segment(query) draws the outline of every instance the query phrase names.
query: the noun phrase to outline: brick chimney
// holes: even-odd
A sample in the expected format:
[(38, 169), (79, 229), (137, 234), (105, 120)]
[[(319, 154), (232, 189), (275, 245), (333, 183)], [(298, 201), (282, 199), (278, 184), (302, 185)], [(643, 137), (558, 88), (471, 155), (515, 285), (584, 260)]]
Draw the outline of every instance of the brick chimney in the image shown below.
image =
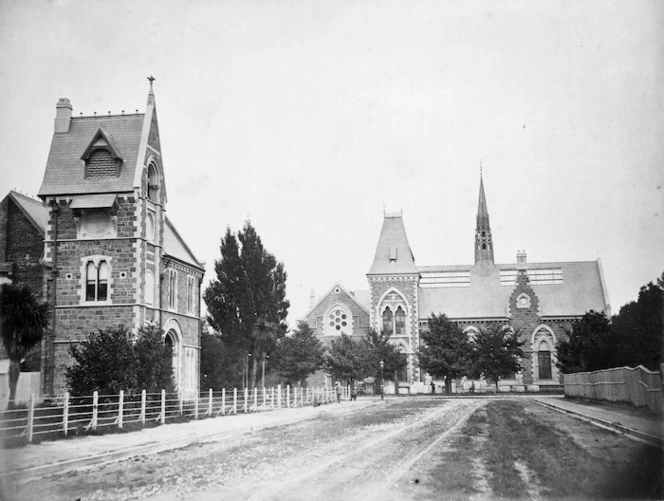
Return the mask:
[(70, 102), (69, 98), (60, 98), (56, 106), (55, 133), (65, 133), (69, 132), (69, 130), (72, 114), (72, 106)]

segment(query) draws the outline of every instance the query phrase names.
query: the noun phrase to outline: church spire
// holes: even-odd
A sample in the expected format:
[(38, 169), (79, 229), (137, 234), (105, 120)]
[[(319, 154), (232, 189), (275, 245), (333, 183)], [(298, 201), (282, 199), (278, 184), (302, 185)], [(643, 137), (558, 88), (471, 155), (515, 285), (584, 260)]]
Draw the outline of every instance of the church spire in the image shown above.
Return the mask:
[[(480, 173), (480, 186), (478, 206), (476, 221), (475, 248), (475, 264), (482, 263), (487, 263), (494, 264), (493, 246), (488, 211), (483, 183), (482, 170)], [(480, 163), (480, 171), (482, 168), (481, 161)]]

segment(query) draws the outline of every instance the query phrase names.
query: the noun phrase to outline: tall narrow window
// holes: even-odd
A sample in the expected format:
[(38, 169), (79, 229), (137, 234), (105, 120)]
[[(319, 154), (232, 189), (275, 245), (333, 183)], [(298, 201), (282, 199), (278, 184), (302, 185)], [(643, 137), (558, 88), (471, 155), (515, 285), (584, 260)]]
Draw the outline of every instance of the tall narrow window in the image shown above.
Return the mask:
[(147, 270), (145, 277), (145, 303), (150, 306), (154, 305), (155, 285), (154, 275), (151, 270)]
[(86, 269), (86, 301), (96, 301), (97, 296), (96, 292), (97, 280), (96, 282), (97, 274), (97, 268), (93, 262), (88, 262)]
[(392, 323), (393, 319), (393, 315), (391, 309), (387, 306), (384, 311), (382, 316), (383, 322), (383, 331), (387, 333), (392, 333), (393, 331), (393, 327)]
[(105, 261), (101, 261), (99, 265), (98, 276), (97, 301), (103, 301), (107, 300), (108, 286), (109, 270), (108, 265)]
[(541, 343), (539, 347), (538, 354), (538, 373), (539, 379), (552, 379), (551, 356), (548, 345), (545, 343)]
[(397, 309), (395, 316), (395, 335), (401, 335), (405, 334), (405, 315), (404, 311), (400, 305)]
[(157, 173), (154, 165), (150, 164), (148, 168), (147, 191), (147, 195), (150, 200), (154, 202), (158, 202), (157, 195), (159, 186)]
[(195, 281), (194, 277), (189, 276), (187, 279), (187, 313), (194, 313), (195, 307)]
[(170, 270), (169, 275), (169, 308), (174, 310), (176, 307), (176, 299), (177, 293), (176, 289), (177, 285), (177, 272), (174, 270)]

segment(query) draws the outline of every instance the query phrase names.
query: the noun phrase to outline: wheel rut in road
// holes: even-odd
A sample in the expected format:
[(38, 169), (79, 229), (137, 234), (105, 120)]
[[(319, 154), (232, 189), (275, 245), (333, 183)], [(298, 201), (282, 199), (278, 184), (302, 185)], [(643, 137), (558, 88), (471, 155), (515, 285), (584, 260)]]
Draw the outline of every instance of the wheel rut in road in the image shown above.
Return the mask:
[(379, 433), (357, 434), (350, 437), (341, 437), (334, 453), (315, 463), (291, 472), (288, 478), (265, 484), (247, 498), (252, 501), (263, 501), (279, 499), (360, 499), (369, 500), (402, 499), (395, 494), (399, 484), (408, 476), (410, 481), (417, 482), (416, 465), (425, 459), (431, 451), (444, 446), (444, 442), (460, 429), (472, 414), (485, 405), (485, 401), (471, 400), (441, 401), (443, 405), (414, 418), (412, 422), (395, 424), (393, 429), (388, 425)]

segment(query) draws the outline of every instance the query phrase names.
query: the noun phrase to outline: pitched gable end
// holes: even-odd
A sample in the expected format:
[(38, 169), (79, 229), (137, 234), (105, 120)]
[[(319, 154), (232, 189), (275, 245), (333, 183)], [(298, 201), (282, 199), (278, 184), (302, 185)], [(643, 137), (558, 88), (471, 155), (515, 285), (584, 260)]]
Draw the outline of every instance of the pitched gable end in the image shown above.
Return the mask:
[(99, 128), (92, 140), (80, 158), (87, 162), (94, 151), (101, 149), (108, 151), (114, 160), (124, 161), (117, 147), (112, 140), (111, 136), (104, 131), (103, 128)]

